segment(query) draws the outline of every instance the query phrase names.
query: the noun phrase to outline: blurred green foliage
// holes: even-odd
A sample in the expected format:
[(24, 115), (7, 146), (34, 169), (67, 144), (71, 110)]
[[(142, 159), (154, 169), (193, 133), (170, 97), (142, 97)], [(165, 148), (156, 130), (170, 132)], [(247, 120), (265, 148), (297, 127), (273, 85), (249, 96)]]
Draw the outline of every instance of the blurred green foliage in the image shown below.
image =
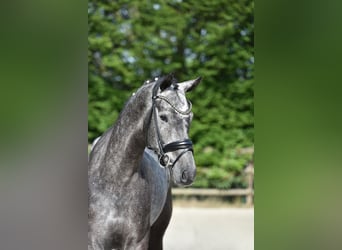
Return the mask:
[(189, 96), (193, 103), (194, 120), (191, 126), (190, 136), (195, 146), (195, 157), (198, 169), (195, 187), (231, 188), (244, 186), (243, 169), (251, 159), (251, 154), (241, 153), (241, 149), (254, 146), (254, 107), (253, 103), (254, 87), (254, 2), (250, 0), (218, 0), (208, 1), (200, 0), (146, 1), (128, 0), (108, 1), (90, 0), (88, 4), (89, 33), (88, 38), (88, 72), (89, 76), (88, 137), (89, 143), (114, 123), (126, 100), (146, 79), (173, 72), (180, 81), (202, 76), (204, 81)]

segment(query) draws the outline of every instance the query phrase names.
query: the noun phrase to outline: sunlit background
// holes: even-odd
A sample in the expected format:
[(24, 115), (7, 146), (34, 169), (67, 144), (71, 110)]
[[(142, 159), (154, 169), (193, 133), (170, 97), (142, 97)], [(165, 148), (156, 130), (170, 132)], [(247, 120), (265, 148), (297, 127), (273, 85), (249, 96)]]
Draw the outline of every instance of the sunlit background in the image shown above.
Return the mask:
[(89, 82), (88, 139), (90, 143), (114, 123), (126, 100), (147, 79), (173, 72), (178, 80), (182, 81), (202, 76), (203, 80), (197, 89), (188, 96), (193, 103), (193, 112), (195, 117), (190, 130), (190, 137), (194, 143), (194, 147), (198, 172), (194, 187), (203, 188), (217, 188), (222, 189), (247, 187), (243, 175), (243, 170), (252, 159), (254, 128), (253, 108), (254, 40), (253, 1), (222, 0), (204, 1), (103, 1), (91, 0), (88, 4), (89, 34), (88, 41), (89, 45), (88, 52)]
[[(229, 215), (233, 211), (226, 208), (220, 218), (212, 215), (220, 212), (223, 206), (253, 207), (254, 104), (254, 4), (252, 0), (240, 1), (236, 0), (190, 1), (177, 0), (173, 1), (104, 1), (90, 0), (88, 4), (88, 74), (89, 79), (88, 92), (88, 137), (89, 145), (97, 137), (113, 125), (129, 96), (141, 86), (145, 80), (173, 72), (179, 82), (202, 76), (203, 82), (187, 97), (192, 101), (194, 117), (190, 130), (190, 137), (194, 144), (195, 159), (197, 167), (197, 175), (191, 189), (174, 189), (173, 193), (176, 209), (167, 236), (166, 249), (244, 249), (253, 249), (253, 215), (250, 210), (243, 209), (234, 216)], [(206, 245), (199, 241), (205, 233), (204, 227), (211, 230), (220, 225), (222, 235), (230, 230), (238, 233), (225, 242), (209, 237), (216, 245)], [(196, 231), (193, 241), (186, 244), (172, 246), (172, 242), (178, 237), (173, 231), (181, 233), (183, 227), (184, 234), (190, 236)], [(177, 224), (187, 212), (186, 207), (202, 207), (191, 221), (191, 215), (187, 216), (189, 222), (184, 226)], [(202, 210), (212, 206), (220, 210)], [(207, 218), (201, 223), (196, 223), (200, 217)], [(240, 245), (233, 240), (239, 238)]]

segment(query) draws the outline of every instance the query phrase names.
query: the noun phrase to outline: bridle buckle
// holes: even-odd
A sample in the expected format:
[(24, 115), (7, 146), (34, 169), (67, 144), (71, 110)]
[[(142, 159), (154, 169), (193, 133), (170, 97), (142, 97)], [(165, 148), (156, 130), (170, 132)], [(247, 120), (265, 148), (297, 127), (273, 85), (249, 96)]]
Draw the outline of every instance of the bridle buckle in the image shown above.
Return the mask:
[(170, 157), (166, 154), (162, 155), (161, 155), (159, 159), (160, 164), (164, 167), (167, 167), (170, 163)]

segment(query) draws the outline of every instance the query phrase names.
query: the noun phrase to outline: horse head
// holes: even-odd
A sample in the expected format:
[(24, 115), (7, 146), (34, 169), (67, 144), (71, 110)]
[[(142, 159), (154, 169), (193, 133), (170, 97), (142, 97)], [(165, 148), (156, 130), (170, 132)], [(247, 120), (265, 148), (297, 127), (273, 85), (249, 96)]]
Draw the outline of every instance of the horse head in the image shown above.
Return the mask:
[(159, 157), (160, 165), (171, 170), (174, 183), (178, 185), (189, 185), (194, 181), (196, 173), (196, 167), (193, 155), (193, 149), (191, 140), (189, 138), (188, 134), (193, 115), (191, 108), (191, 103), (186, 98), (186, 93), (194, 89), (200, 82), (202, 78), (199, 78), (179, 83), (170, 75), (157, 79), (153, 85), (151, 118), (149, 123), (147, 143), (149, 148), (154, 150)]

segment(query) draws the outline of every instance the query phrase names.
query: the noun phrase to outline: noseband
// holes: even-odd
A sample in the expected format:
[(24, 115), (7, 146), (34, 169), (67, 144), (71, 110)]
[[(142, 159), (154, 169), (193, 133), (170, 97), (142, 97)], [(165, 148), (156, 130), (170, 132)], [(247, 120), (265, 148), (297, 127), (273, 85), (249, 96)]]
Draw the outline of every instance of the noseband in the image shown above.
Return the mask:
[[(165, 167), (169, 167), (173, 168), (176, 163), (183, 155), (189, 151), (193, 152), (193, 145), (191, 140), (189, 139), (180, 140), (166, 144), (163, 144), (160, 131), (158, 125), (157, 119), (157, 115), (156, 100), (158, 99), (163, 100), (169, 104), (175, 111), (183, 115), (190, 115), (192, 106), (191, 102), (187, 101), (189, 108), (185, 111), (180, 110), (177, 108), (164, 96), (157, 95), (158, 89), (162, 81), (156, 83), (153, 89), (152, 100), (152, 110), (154, 122), (156, 128), (159, 151), (149, 145), (148, 148), (153, 150), (158, 156), (159, 161), (161, 165)], [(178, 155), (174, 161), (171, 161), (170, 157), (166, 154), (169, 152), (172, 152), (183, 149), (183, 151)]]

